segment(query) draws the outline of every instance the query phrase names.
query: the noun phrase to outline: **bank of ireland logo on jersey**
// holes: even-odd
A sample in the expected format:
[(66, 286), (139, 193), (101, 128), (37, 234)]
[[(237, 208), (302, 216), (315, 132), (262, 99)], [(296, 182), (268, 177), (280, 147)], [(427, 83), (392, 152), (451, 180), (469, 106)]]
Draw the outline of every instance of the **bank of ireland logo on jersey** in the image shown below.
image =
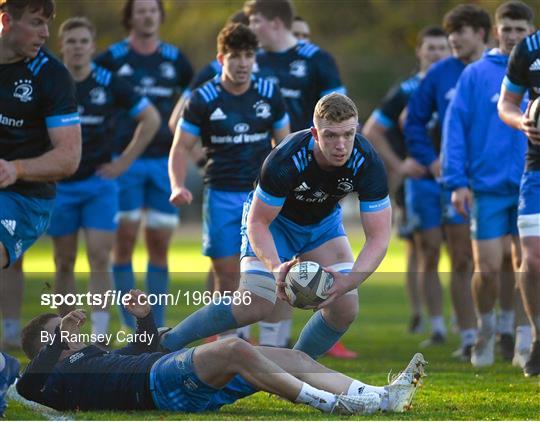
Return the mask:
[(27, 79), (21, 79), (17, 81), (16, 80), (15, 84), (15, 90), (14, 88), (13, 96), (19, 100), (24, 103), (32, 101), (33, 98), (32, 95), (33, 92), (32, 81)]
[(307, 69), (306, 62), (303, 60), (297, 60), (291, 63), (290, 64), (290, 74), (296, 77), (300, 78), (305, 77), (307, 73)]
[(264, 101), (260, 100), (261, 101), (256, 102), (253, 107), (255, 108), (256, 116), (260, 118), (265, 119), (269, 118), (271, 115), (271, 108), (269, 104)]

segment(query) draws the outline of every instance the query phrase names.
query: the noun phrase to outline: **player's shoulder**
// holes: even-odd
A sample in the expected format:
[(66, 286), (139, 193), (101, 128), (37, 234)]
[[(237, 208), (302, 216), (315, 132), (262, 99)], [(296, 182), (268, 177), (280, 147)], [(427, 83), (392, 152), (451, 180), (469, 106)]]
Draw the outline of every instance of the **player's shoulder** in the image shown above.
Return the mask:
[(255, 89), (260, 96), (269, 99), (271, 99), (278, 90), (276, 85), (273, 80), (267, 78), (259, 77), (253, 77), (252, 89)]
[(458, 59), (452, 56), (442, 59), (435, 63), (431, 66), (426, 74), (425, 78), (439, 77), (446, 74), (454, 69), (458, 67), (463, 67), (463, 63)]
[(538, 55), (540, 52), (540, 31), (536, 31), (536, 32), (528, 36), (519, 43), (516, 47), (518, 52), (520, 52), (525, 55)]
[(45, 49), (41, 49), (36, 56), (36, 57), (26, 62), (26, 66), (33, 76), (38, 78), (43, 76), (47, 79), (55, 76), (55, 80), (59, 79), (58, 76), (63, 77), (69, 73), (61, 61)]
[(216, 100), (219, 97), (221, 90), (219, 82), (219, 76), (217, 76), (207, 81), (193, 91), (192, 98), (196, 101), (201, 101), (204, 103), (209, 104)]
[(313, 43), (309, 42), (299, 42), (294, 48), (296, 54), (300, 57), (304, 59), (316, 61), (323, 61), (327, 60), (332, 59), (332, 55), (328, 52), (319, 46)]
[(354, 142), (353, 150), (355, 149), (362, 153), (365, 156), (376, 156), (378, 157), (375, 149), (366, 137), (359, 133), (356, 133), (355, 139)]
[(115, 78), (111, 71), (108, 70), (103, 67), (96, 65), (94, 65), (92, 72), (92, 77), (97, 84), (106, 87), (110, 86), (113, 81), (113, 85), (118, 83), (119, 78)]
[(107, 52), (111, 57), (114, 60), (119, 60), (123, 58), (129, 54), (130, 48), (129, 43), (127, 39), (126, 39), (119, 41), (110, 45), (107, 50)]
[(301, 131), (295, 132), (290, 134), (283, 139), (276, 148), (273, 149), (268, 158), (268, 161), (272, 166), (277, 168), (287, 163), (294, 163), (300, 172), (301, 171), (306, 168), (309, 163), (311, 155), (311, 151), (313, 151), (314, 140), (309, 128)]
[(161, 43), (160, 41), (159, 51), (161, 55), (165, 60), (174, 61), (178, 60), (178, 58), (182, 56), (180, 49), (176, 46), (170, 43), (162, 41)]
[(418, 87), (421, 81), (419, 74), (416, 74), (412, 76), (403, 80), (399, 83), (399, 89), (406, 95), (411, 95)]

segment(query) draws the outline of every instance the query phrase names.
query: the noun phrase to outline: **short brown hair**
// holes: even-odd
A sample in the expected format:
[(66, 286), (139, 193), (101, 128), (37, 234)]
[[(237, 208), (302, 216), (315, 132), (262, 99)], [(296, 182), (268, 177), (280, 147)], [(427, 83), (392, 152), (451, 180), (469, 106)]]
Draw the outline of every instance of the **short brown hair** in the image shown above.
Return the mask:
[(279, 18), (287, 29), (291, 29), (293, 21), (295, 15), (294, 8), (290, 0), (248, 0), (244, 6), (244, 11), (248, 17), (249, 16), (259, 13), (268, 20), (272, 20), (276, 18)]
[(48, 18), (52, 17), (54, 15), (55, 7), (54, 0), (0, 0), (0, 11), (9, 13), (13, 18), (17, 20), (21, 18), (27, 8), (32, 13), (40, 11), (43, 11), (44, 16)]
[[(131, 30), (131, 22), (133, 11), (134, 4), (136, 0), (127, 0), (122, 10), (122, 24), (127, 31)], [(165, 12), (163, 2), (162, 0), (155, 0), (157, 4), (160, 11), (161, 17), (161, 21), (163, 22), (165, 18)]]
[(504, 3), (499, 6), (496, 10), (495, 14), (495, 18), (496, 22), (500, 22), (502, 19), (507, 18), (513, 20), (524, 20), (531, 24), (533, 23), (534, 17), (534, 13), (532, 9), (526, 4), (521, 1), (517, 0), (512, 0)]
[(421, 47), (426, 37), (447, 37), (446, 33), (441, 27), (437, 26), (429, 26), (424, 28), (418, 33), (417, 38), (417, 47)]
[(233, 51), (256, 51), (258, 44), (256, 36), (246, 25), (239, 23), (229, 23), (220, 32), (217, 38), (217, 49), (218, 53), (223, 54)]
[(25, 354), (29, 359), (33, 359), (38, 354), (42, 347), (41, 338), (41, 333), (44, 329), (45, 324), (50, 320), (59, 316), (56, 314), (50, 313), (46, 313), (33, 318), (23, 329), (21, 335), (22, 348)]
[(248, 17), (243, 10), (239, 10), (233, 14), (228, 18), (227, 22), (230, 23), (241, 23), (245, 25), (249, 25), (249, 19)]
[(471, 26), (476, 32), (480, 29), (484, 29), (484, 42), (488, 43), (491, 27), (491, 20), (488, 13), (483, 9), (475, 5), (469, 4), (463, 4), (455, 7), (445, 14), (443, 21), (444, 30), (449, 34), (459, 30), (465, 26)]
[(358, 114), (357, 107), (351, 99), (345, 95), (333, 92), (324, 96), (316, 103), (314, 114), (314, 121), (318, 119), (323, 119), (335, 123), (339, 123), (352, 118), (358, 118)]
[(80, 28), (87, 28), (91, 35), (94, 41), (96, 37), (96, 30), (95, 26), (91, 23), (89, 19), (85, 17), (71, 17), (64, 21), (60, 26), (58, 35), (61, 39), (65, 32), (75, 29)]

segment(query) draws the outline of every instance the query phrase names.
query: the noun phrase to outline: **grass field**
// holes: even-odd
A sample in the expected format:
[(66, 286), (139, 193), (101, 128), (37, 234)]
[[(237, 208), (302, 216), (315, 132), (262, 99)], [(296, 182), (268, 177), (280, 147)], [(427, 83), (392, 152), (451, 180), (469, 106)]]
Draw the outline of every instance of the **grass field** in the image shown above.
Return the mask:
[[(429, 362), (428, 374), (423, 387), (417, 394), (412, 411), (405, 414), (374, 415), (375, 419), (432, 420), (540, 420), (540, 379), (525, 379), (520, 370), (498, 360), (492, 368), (477, 370), (469, 364), (455, 361), (449, 356), (458, 346), (458, 336), (452, 335), (446, 345), (422, 351)], [(322, 363), (371, 384), (385, 384), (388, 370), (399, 371), (418, 348), (418, 344), (425, 336), (407, 334), (408, 306), (403, 287), (404, 254), (402, 242), (393, 241), (388, 254), (380, 269), (360, 290), (360, 316), (344, 337), (344, 342), (361, 356), (355, 361), (340, 361), (323, 357)], [(220, 412), (195, 415), (163, 412), (79, 412), (71, 415), (76, 419), (93, 420), (264, 420), (341, 419), (336, 417), (325, 415), (304, 406), (298, 406), (260, 393), (223, 408)], [(202, 289), (207, 262), (200, 254), (199, 238), (195, 234), (188, 239), (176, 239), (171, 254), (172, 290)], [(39, 242), (27, 255), (25, 263), (27, 274), (24, 309), (24, 320), (48, 310), (39, 306), (39, 295), (45, 288), (45, 282), (52, 280), (53, 265), (48, 240)], [(45, 419), (39, 414), (28, 410), (19, 404), (12, 402), (7, 410), (6, 420)], [(174, 324), (193, 311), (193, 307), (180, 306), (168, 309), (167, 317), (169, 324)], [(310, 315), (309, 311), (296, 310), (294, 317), (294, 335), (298, 334), (301, 328)], [(83, 249), (76, 269), (80, 272), (81, 292), (86, 282), (87, 266)], [(145, 265), (144, 252), (139, 247), (135, 260), (135, 270), (142, 271)], [(359, 251), (362, 239), (353, 235), (353, 249)], [(450, 315), (447, 287), (445, 293), (446, 317)], [(114, 315), (111, 330), (118, 330), (118, 320)], [(445, 258), (440, 267), (447, 271), (448, 264)], [(26, 364), (21, 353), (14, 353)]]

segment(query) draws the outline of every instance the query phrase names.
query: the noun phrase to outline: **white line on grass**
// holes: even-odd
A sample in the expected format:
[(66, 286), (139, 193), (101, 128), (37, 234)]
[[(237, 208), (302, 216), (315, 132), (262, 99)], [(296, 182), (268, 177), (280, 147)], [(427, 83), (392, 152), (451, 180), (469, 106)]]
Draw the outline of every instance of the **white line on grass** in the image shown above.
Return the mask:
[(14, 384), (8, 389), (7, 396), (8, 400), (12, 400), (17, 402), (21, 404), (30, 410), (40, 414), (49, 420), (60, 421), (68, 421), (75, 420), (71, 415), (60, 412), (48, 407), (32, 401), (27, 400), (17, 393)]

